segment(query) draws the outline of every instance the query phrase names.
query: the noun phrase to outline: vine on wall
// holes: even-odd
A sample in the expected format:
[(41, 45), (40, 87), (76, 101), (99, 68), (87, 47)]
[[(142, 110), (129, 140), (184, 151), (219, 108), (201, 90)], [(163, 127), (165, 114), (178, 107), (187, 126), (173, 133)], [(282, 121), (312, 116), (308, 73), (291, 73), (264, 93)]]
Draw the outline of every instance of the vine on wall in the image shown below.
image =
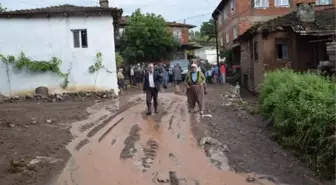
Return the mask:
[[(66, 72), (68, 73), (63, 73), (60, 69), (60, 65), (62, 62), (59, 58), (55, 57), (54, 57), (49, 61), (36, 61), (32, 60), (25, 56), (26, 55), (22, 52), (21, 52), (19, 57), (15, 58), (15, 57), (11, 55), (7, 56), (7, 57), (1, 54), (0, 55), (0, 60), (7, 66), (12, 64), (14, 68), (19, 70), (26, 69), (33, 72), (45, 72), (49, 71), (54, 73), (62, 77), (65, 77), (65, 81), (64, 84), (60, 84), (62, 88), (66, 88), (68, 86), (69, 80), (68, 82), (68, 77), (70, 73), (70, 71)], [(7, 77), (9, 78), (9, 76), (7, 73)]]
[(99, 70), (104, 69), (106, 72), (111, 73), (113, 72), (109, 70), (103, 65), (102, 54), (103, 53), (99, 52), (96, 55), (96, 62), (92, 65), (89, 67), (89, 73), (93, 74), (94, 73), (98, 72)]

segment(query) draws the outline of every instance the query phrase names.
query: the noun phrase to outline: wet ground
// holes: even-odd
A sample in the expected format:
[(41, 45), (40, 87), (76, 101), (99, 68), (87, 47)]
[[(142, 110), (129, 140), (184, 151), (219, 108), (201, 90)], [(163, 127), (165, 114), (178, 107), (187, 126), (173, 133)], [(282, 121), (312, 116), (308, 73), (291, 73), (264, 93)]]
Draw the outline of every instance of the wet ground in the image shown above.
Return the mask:
[[(198, 114), (194, 114), (194, 121), (187, 112), (186, 98), (172, 93), (162, 93), (160, 99), (162, 103), (159, 114), (151, 116), (145, 116), (144, 101), (143, 96), (133, 96), (134, 100), (127, 104), (121, 107), (112, 114), (103, 107), (93, 107), (88, 110), (92, 113), (87, 120), (76, 123), (70, 132), (77, 137), (69, 144), (68, 148), (72, 155), (67, 166), (59, 178), (52, 184), (59, 185), (87, 185), (98, 184), (103, 185), (134, 184), (145, 185), (167, 183), (173, 185), (185, 184), (196, 185), (206, 185), (223, 184), (232, 185), (255, 184), (275, 184), (263, 179), (260, 180), (256, 179), (247, 182), (248, 175), (238, 174), (231, 171), (228, 165), (228, 160), (225, 155), (226, 148), (210, 138), (204, 138), (200, 147), (193, 135), (190, 122), (198, 123), (201, 118)], [(92, 122), (97, 122), (97, 125), (87, 131), (83, 131), (83, 127), (90, 127)]]
[[(313, 176), (312, 172), (298, 162), (298, 160), (268, 138), (270, 132), (265, 128), (262, 120), (243, 110), (238, 110), (233, 106), (224, 106), (223, 92), (230, 91), (228, 86), (210, 86), (206, 101), (206, 116), (202, 117), (198, 114), (188, 114), (185, 96), (173, 94), (173, 89), (169, 89), (159, 95), (161, 104), (158, 115), (145, 116), (146, 109), (143, 94), (136, 90), (129, 91), (119, 99), (100, 102), (91, 101), (42, 105), (25, 103), (0, 105), (0, 117), (2, 121), (0, 132), (0, 173), (1, 185), (25, 184), (30, 185), (91, 185), (95, 184), (104, 185), (159, 184), (176, 185), (243, 185), (247, 184), (272, 185), (288, 184), (293, 185), (327, 184), (318, 182)], [(254, 97), (246, 97), (249, 101), (254, 102)]]

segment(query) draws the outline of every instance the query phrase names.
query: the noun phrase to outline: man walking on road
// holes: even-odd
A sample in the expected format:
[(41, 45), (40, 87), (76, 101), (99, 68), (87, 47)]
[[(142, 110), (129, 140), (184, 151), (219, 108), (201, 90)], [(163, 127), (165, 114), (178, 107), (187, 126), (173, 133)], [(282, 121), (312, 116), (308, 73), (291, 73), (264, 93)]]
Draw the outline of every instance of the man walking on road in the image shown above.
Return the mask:
[(148, 111), (147, 110), (147, 115), (151, 115), (152, 113), (152, 98), (153, 100), (155, 113), (158, 113), (157, 107), (158, 105), (158, 92), (160, 91), (160, 87), (162, 82), (162, 78), (163, 74), (158, 72), (159, 71), (154, 71), (154, 66), (153, 64), (149, 64), (148, 66), (148, 70), (145, 74), (144, 79), (143, 90), (145, 94), (146, 92), (146, 100)]

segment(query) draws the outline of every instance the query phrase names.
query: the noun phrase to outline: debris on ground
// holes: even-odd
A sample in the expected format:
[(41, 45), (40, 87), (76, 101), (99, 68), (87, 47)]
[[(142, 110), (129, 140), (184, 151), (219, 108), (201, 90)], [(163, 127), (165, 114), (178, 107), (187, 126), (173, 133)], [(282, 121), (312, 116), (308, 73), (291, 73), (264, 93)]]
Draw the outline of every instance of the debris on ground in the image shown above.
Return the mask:
[(257, 179), (256, 178), (251, 176), (252, 175), (248, 175), (247, 179), (246, 177), (246, 182), (251, 183), (253, 183), (257, 181)]
[(170, 179), (169, 174), (165, 173), (158, 172), (156, 177), (158, 182), (163, 183), (169, 183), (170, 181)]
[(31, 166), (35, 165), (39, 163), (44, 163), (53, 164), (63, 160), (59, 159), (57, 159), (53, 157), (40, 156), (36, 156), (36, 158), (35, 158), (29, 162), (30, 167)]
[(228, 147), (227, 146), (222, 144), (218, 141), (210, 137), (206, 137), (201, 140), (200, 144), (202, 148), (205, 152), (211, 163), (217, 167), (218, 169), (223, 170), (229, 171), (230, 169), (228, 162), (229, 162), (227, 157), (225, 154), (225, 152), (229, 151)]
[(60, 94), (54, 93), (56, 94), (48, 94), (48, 89), (44, 89), (47, 87), (39, 87), (35, 90), (36, 94), (34, 95), (29, 94), (22, 96), (14, 96), (10, 97), (0, 94), (0, 103), (12, 103), (20, 101), (33, 101), (54, 102), (62, 102), (68, 100), (82, 100), (82, 102), (85, 98), (88, 99), (108, 99), (117, 98), (117, 95), (112, 88), (112, 90), (101, 91), (71, 92), (67, 92)]
[(12, 173), (19, 173), (27, 171), (36, 171), (33, 166), (28, 163), (28, 162), (23, 159), (18, 159), (20, 160), (11, 160), (10, 163), (9, 172)]
[(237, 110), (245, 110), (249, 113), (254, 115), (255, 114), (259, 112), (257, 102), (254, 103), (245, 101), (241, 98), (240, 93), (240, 87), (235, 86), (231, 86), (231, 90), (226, 92), (224, 92), (226, 93), (221, 95), (223, 99), (223, 102), (221, 106), (229, 107), (233, 107)]

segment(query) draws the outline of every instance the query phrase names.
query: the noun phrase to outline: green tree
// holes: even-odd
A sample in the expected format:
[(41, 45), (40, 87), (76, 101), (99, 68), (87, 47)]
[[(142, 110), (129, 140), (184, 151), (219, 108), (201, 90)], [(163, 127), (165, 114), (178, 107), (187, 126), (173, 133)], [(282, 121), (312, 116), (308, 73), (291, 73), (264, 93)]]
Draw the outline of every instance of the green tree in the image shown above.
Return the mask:
[(0, 4), (0, 12), (3, 12), (7, 10), (7, 8), (3, 7), (1, 3)]
[(151, 14), (147, 13), (145, 14), (141, 13), (140, 9), (137, 9), (128, 19), (128, 24), (126, 27), (121, 39), (121, 52), (124, 58), (130, 63), (151, 61), (160, 60), (168, 56), (177, 49), (178, 43), (172, 35), (168, 28), (166, 23), (163, 17), (159, 15)]
[(202, 23), (200, 30), (201, 36), (206, 37), (208, 41), (214, 39), (215, 37), (215, 25), (213, 19), (209, 19), (211, 20)]
[(116, 64), (117, 68), (118, 68), (122, 67), (124, 63), (124, 59), (123, 58), (119, 52), (116, 52)]

